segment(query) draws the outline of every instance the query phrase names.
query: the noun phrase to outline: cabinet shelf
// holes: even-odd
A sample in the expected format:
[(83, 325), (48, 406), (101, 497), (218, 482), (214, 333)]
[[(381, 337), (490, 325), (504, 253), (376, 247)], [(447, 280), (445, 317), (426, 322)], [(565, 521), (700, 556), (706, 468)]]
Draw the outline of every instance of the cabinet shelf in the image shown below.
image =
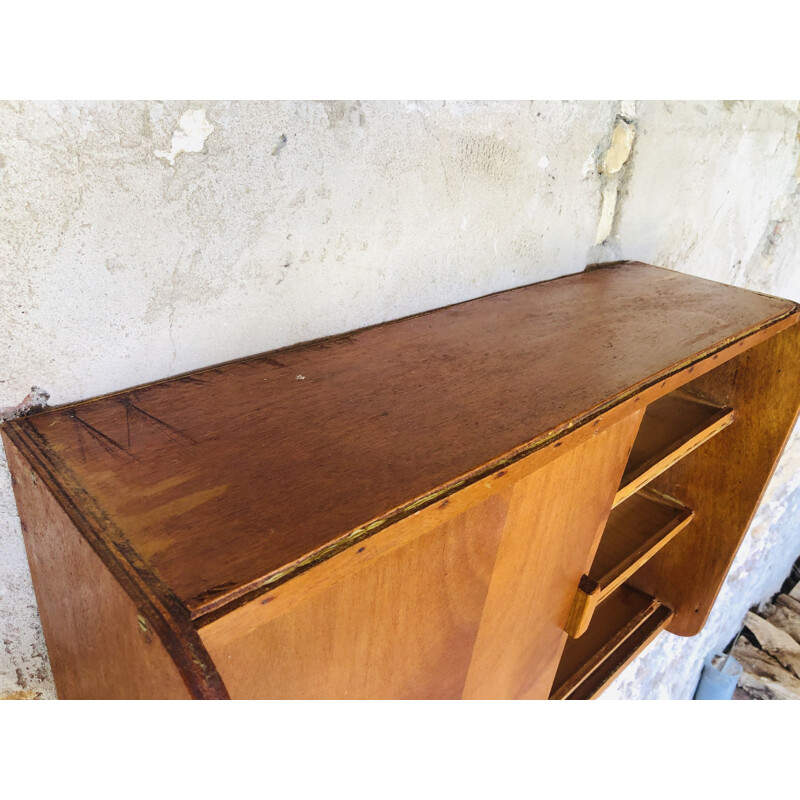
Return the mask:
[(732, 408), (713, 405), (680, 390), (666, 395), (651, 403), (645, 413), (618, 490), (613, 505), (617, 506), (675, 463), (733, 422), (735, 414)]
[(581, 636), (588, 626), (596, 607), (606, 600), (615, 590), (690, 523), (694, 515), (692, 511), (667, 497), (643, 489), (612, 510), (588, 575), (582, 576), (565, 630), (573, 637)]
[(567, 639), (549, 699), (591, 699), (599, 694), (667, 624), (672, 616), (672, 610), (652, 597), (623, 584), (598, 608), (586, 633), (578, 639)]

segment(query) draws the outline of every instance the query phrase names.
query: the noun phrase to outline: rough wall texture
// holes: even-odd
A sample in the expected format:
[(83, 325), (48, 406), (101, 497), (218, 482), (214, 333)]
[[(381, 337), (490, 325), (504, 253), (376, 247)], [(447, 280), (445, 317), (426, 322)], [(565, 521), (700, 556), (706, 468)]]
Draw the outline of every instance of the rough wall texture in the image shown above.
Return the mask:
[[(799, 104), (616, 102), (549, 103), (327, 102), (267, 103), (190, 102), (1, 104), (0, 114), (0, 407), (17, 404), (35, 383), (50, 392), (52, 405), (84, 398), (254, 352), (346, 330), (580, 270), (589, 262), (629, 257), (800, 300)], [(732, 638), (747, 607), (775, 591), (800, 548), (800, 437), (794, 438), (704, 632), (691, 640), (664, 635), (606, 692), (606, 697), (690, 697), (704, 655)], [(54, 696), (5, 462), (1, 462), (0, 484), (0, 695)]]

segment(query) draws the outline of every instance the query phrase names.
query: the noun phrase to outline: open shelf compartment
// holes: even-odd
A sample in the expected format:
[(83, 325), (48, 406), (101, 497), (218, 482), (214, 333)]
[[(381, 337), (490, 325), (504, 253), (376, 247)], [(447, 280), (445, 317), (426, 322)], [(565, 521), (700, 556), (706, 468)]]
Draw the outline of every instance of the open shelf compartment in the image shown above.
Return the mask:
[(565, 629), (573, 637), (580, 637), (587, 629), (597, 606), (604, 602), (613, 592), (689, 524), (693, 517), (693, 512), (673, 499), (649, 490), (641, 490), (611, 511), (596, 554), (588, 574), (581, 579)]
[(614, 508), (620, 504), (676, 462), (732, 423), (734, 419), (734, 409), (711, 404), (683, 390), (677, 390), (651, 403), (646, 410), (617, 493), (614, 500)]
[(567, 639), (556, 674), (550, 699), (591, 699), (599, 695), (633, 658), (668, 624), (673, 612), (654, 598), (623, 584), (597, 610), (585, 635), (577, 639)]

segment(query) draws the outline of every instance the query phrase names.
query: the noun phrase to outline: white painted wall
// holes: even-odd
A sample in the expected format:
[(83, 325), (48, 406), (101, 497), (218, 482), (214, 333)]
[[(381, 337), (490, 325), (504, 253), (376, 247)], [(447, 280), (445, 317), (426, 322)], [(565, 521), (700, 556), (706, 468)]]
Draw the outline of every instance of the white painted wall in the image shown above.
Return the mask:
[[(583, 269), (587, 262), (617, 258), (637, 259), (800, 300), (800, 213), (798, 103), (676, 103), (616, 101), (548, 103), (335, 102), (3, 103), (0, 111), (0, 407), (18, 403), (34, 383), (50, 391), (52, 405), (84, 398), (244, 355), (401, 316)], [(690, 641), (664, 635), (605, 696), (686, 696), (692, 692), (702, 656), (734, 635), (745, 609), (776, 589), (800, 549), (800, 442), (790, 449), (704, 633)], [(0, 695), (54, 696), (5, 462), (0, 477)]]

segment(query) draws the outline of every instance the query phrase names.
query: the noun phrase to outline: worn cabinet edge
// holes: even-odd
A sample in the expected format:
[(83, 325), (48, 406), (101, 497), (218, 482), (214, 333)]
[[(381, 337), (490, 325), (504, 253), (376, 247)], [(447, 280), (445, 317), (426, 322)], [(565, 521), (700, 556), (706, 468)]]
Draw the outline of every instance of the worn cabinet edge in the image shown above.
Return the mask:
[[(30, 444), (22, 433), (23, 425), (7, 424), (0, 427), (0, 433), (7, 453), (14, 451), (29, 466), (32, 476), (41, 481), (82, 537), (89, 545), (131, 599), (150, 628), (154, 630), (180, 672), (190, 694), (194, 699), (228, 699), (228, 693), (185, 608), (152, 572), (145, 568), (135, 569), (136, 555), (126, 543), (122, 534), (109, 520), (98, 520), (103, 535), (97, 535), (97, 531), (86, 523), (86, 508), (91, 505), (91, 498), (85, 497), (82, 510), (77, 509), (50, 470), (48, 463), (39, 458), (38, 450)], [(17, 499), (19, 476), (12, 471), (12, 481)], [(23, 536), (27, 535), (23, 525)]]

